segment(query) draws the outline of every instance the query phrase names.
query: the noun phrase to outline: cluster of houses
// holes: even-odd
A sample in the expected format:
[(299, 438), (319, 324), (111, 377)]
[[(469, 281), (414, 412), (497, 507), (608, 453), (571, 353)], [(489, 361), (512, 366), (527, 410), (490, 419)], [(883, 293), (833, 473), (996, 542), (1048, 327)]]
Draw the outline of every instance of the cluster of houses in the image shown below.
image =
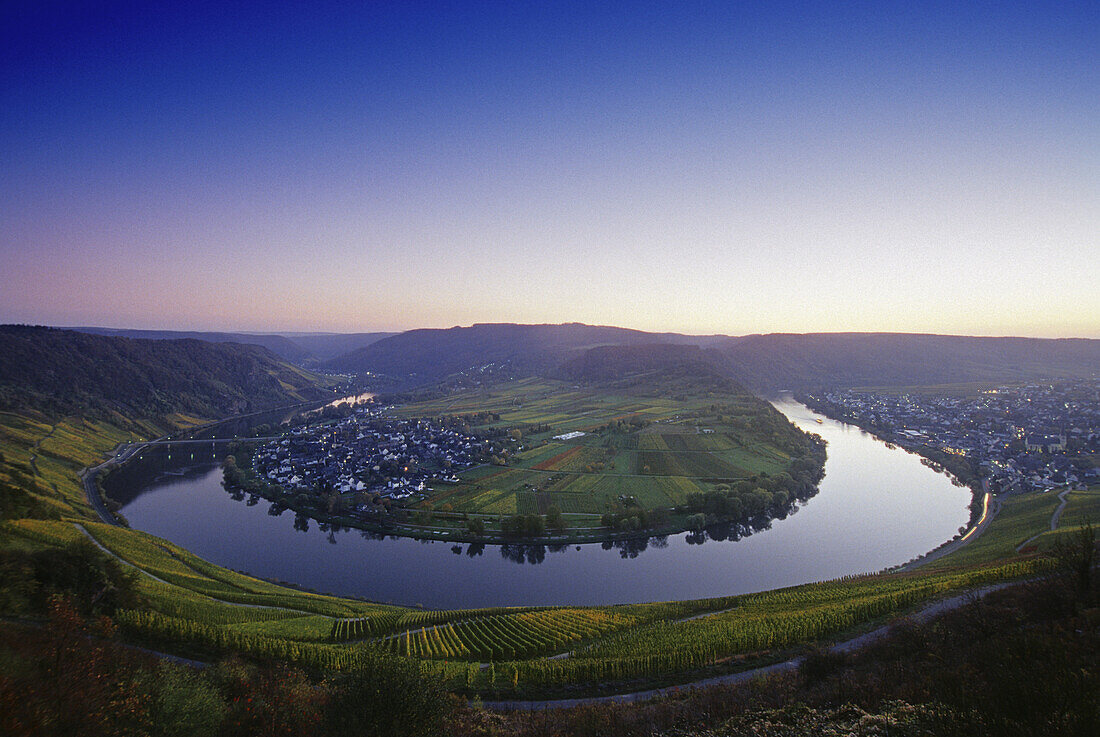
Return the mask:
[(345, 419), (304, 426), (264, 445), (256, 453), (253, 461), (257, 473), (288, 491), (300, 490), (343, 493), (364, 492), (399, 501), (415, 495), (426, 496), (432, 483), (458, 483), (457, 472), (483, 462), (491, 449), (488, 442), (454, 427), (444, 426), (425, 419), (405, 420), (392, 417), (389, 413), (392, 407), (361, 406)]
[(1004, 493), (1039, 490), (1069, 486), (1077, 489), (1100, 482), (1100, 470), (1094, 460), (1100, 459), (1100, 380), (1078, 380), (995, 387), (967, 397), (919, 393), (889, 394), (853, 390), (811, 393), (810, 403), (825, 409), (830, 415), (853, 422), (908, 449), (925, 446), (964, 457), (993, 492)]

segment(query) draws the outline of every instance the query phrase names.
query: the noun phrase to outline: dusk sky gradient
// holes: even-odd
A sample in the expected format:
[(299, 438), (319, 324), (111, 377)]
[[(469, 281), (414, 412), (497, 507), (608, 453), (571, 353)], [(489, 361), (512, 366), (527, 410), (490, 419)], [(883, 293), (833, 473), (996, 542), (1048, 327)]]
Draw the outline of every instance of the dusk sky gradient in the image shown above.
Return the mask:
[(494, 322), (583, 322), (695, 333), (872, 330), (1100, 338), (1100, 2), (1056, 3), (557, 3), (201, 3), (4, 3), (0, 24), (0, 322), (178, 329), (359, 331)]

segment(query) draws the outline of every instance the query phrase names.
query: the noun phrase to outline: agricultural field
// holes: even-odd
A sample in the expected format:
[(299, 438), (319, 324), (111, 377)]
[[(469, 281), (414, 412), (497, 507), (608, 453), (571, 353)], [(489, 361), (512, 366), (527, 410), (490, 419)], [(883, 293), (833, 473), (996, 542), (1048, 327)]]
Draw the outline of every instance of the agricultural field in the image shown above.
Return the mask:
[[(446, 503), (453, 512), (484, 515), (544, 514), (553, 505), (567, 515), (600, 515), (624, 503), (650, 509), (683, 506), (688, 494), (705, 492), (720, 484), (782, 473), (792, 459), (775, 427), (786, 422), (768, 405), (748, 395), (735, 392), (692, 391), (689, 385), (669, 394), (614, 386), (584, 387), (543, 379), (526, 379), (475, 391), (398, 407), (401, 417), (469, 417), (473, 431), (510, 433), (513, 448), (503, 465), (484, 465), (462, 472), (458, 485), (437, 484), (427, 502), (437, 509)], [(554, 439), (574, 431), (583, 435), (568, 439)]]
[[(915, 572), (844, 579), (755, 594), (700, 600), (594, 607), (524, 607), (431, 611), (298, 591), (216, 566), (167, 541), (140, 532), (98, 523), (84, 503), (76, 472), (132, 434), (117, 427), (67, 418), (58, 423), (2, 414), (3, 480), (34, 490), (54, 519), (8, 519), (0, 524), (0, 548), (18, 551), (70, 548), (90, 540), (134, 569), (139, 600), (111, 615), (125, 638), (160, 650), (203, 659), (234, 652), (297, 663), (318, 672), (352, 667), (379, 653), (422, 661), (456, 691), (506, 696), (592, 692), (641, 683), (673, 683), (783, 658), (809, 643), (843, 637), (952, 592), (996, 581), (1036, 575), (1051, 565), (1042, 555), (1017, 555), (1016, 545), (1048, 528), (1058, 495), (1030, 495), (1007, 500), (988, 531), (968, 546)], [(499, 413), (487, 426), (523, 430), (506, 464), (468, 470), (461, 483), (438, 491), (478, 509), (544, 513), (554, 503), (575, 521), (598, 515), (604, 505), (632, 495), (642, 505), (675, 505), (694, 489), (705, 490), (736, 474), (779, 473), (789, 459), (780, 430), (736, 396), (663, 398), (577, 388), (530, 380), (462, 400), (469, 411)], [(1057, 538), (1100, 510), (1100, 490), (1070, 493), (1059, 533), (1042, 534), (1036, 541), (1037, 554), (1049, 550)], [(587, 433), (568, 442), (551, 439), (569, 427)], [(426, 405), (403, 407), (404, 412), (426, 412)]]
[(1033, 542), (1037, 550), (1048, 553), (1055, 551), (1059, 544), (1071, 544), (1073, 539), (1078, 538), (1084, 527), (1088, 525), (1095, 531), (1100, 529), (1100, 486), (1094, 486), (1086, 490), (1070, 491), (1066, 497), (1067, 503), (1059, 519), (1058, 528), (1053, 531), (1046, 531)]

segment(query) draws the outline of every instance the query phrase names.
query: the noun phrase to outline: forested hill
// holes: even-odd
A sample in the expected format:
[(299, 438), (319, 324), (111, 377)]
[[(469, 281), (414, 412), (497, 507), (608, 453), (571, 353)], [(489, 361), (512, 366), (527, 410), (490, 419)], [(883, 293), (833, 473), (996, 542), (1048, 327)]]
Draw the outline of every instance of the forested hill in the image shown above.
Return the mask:
[(639, 344), (656, 342), (655, 334), (621, 328), (575, 324), (550, 325), (478, 324), (468, 327), (412, 330), (377, 342), (328, 362), (325, 367), (339, 371), (376, 373), (410, 384), (429, 384), (456, 373), (484, 368), (505, 368), (518, 374), (540, 373), (550, 371), (588, 348), (601, 345)]
[(629, 369), (662, 368), (669, 362), (694, 362), (763, 394), (785, 389), (874, 386), (910, 386), (948, 383), (1018, 381), (1064, 377), (1088, 377), (1100, 372), (1100, 340), (979, 337), (884, 333), (771, 334), (733, 337), (651, 333), (620, 328), (578, 324), (546, 325), (485, 324), (441, 330), (414, 330), (387, 338), (327, 362), (327, 368), (347, 372), (372, 372), (403, 386), (428, 385), (460, 372), (495, 373), (511, 376), (542, 375), (598, 379), (601, 372), (621, 373)]
[(187, 338), (216, 343), (230, 342), (251, 345), (260, 345), (280, 357), (296, 364), (309, 367), (360, 348), (376, 341), (397, 334), (384, 332), (362, 333), (302, 333), (270, 334), (157, 330), (148, 330), (90, 327), (74, 327), (69, 329), (81, 332), (116, 337), (166, 340)]
[(771, 334), (732, 338), (711, 353), (726, 373), (757, 391), (829, 387), (912, 386), (970, 382), (1003, 382), (1065, 377), (1087, 377), (1100, 373), (1100, 340), (949, 336), (920, 334), (863, 333), (834, 333), (826, 334)]
[(555, 378), (595, 382), (618, 379), (634, 374), (675, 371), (694, 374), (700, 377), (719, 377), (721, 371), (713, 359), (697, 345), (653, 344), (602, 346), (589, 349), (564, 363), (552, 372)]
[(197, 417), (210, 418), (325, 397), (318, 377), (283, 361), (263, 347), (228, 343), (211, 343), (195, 340), (149, 340), (101, 336), (54, 328), (0, 325), (0, 409), (15, 411), (35, 409), (53, 417), (76, 412), (105, 416), (115, 410), (130, 418), (156, 418), (178, 413)]
[(274, 334), (254, 334), (219, 332), (120, 329), (92, 327), (77, 327), (71, 329), (80, 332), (112, 337), (159, 340), (173, 340), (190, 339), (213, 343), (233, 343), (262, 346), (279, 357), (298, 364), (302, 364), (311, 358), (310, 351), (285, 336)]

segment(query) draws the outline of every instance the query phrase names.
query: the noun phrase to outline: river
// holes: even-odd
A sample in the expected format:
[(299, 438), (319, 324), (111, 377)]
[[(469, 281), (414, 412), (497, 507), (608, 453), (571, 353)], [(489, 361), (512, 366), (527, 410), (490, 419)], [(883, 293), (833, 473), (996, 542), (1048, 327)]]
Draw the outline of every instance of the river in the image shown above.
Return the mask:
[(752, 592), (879, 570), (907, 561), (949, 540), (968, 519), (969, 491), (922, 464), (919, 457), (889, 446), (858, 428), (816, 414), (787, 397), (774, 403), (798, 427), (821, 435), (828, 443), (828, 456), (819, 493), (786, 518), (736, 540), (705, 539), (687, 533), (624, 544), (592, 544), (547, 548), (540, 546), (460, 545), (372, 535), (353, 530), (333, 532), (310, 520), (306, 531), (295, 527), (293, 511), (271, 517), (267, 501), (234, 500), (222, 487), (216, 448), (212, 445), (151, 448), (106, 479), (109, 493), (123, 503), (122, 511), (133, 527), (166, 538), (220, 565), (334, 594), (358, 596), (384, 602), (440, 608), (461, 608), (507, 605), (587, 605), (698, 598)]

